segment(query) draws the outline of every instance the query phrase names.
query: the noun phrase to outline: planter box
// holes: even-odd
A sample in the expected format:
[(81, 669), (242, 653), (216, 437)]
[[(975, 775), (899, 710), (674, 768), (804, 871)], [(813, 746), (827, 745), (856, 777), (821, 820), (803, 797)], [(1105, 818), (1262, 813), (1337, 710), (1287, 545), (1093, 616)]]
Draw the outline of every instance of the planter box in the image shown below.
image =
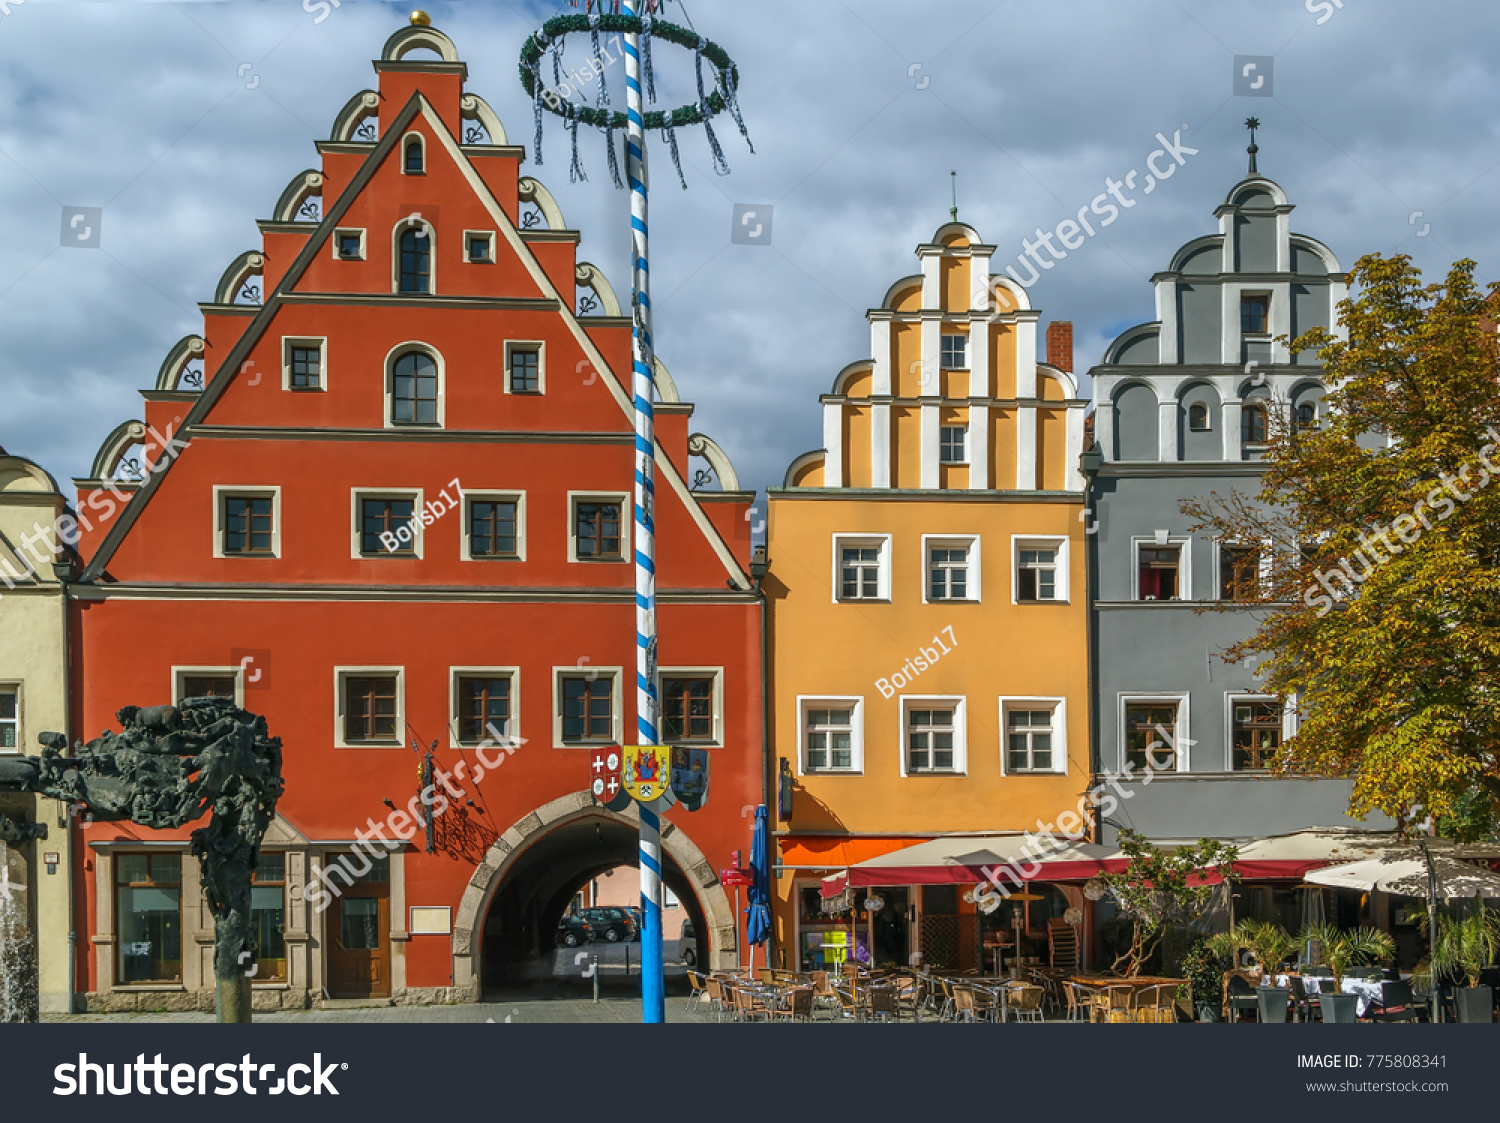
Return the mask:
[(1357, 1022), (1358, 996), (1346, 994), (1320, 994), (1318, 999), (1323, 1023), (1353, 1023)]
[(1493, 992), (1491, 987), (1483, 986), (1476, 988), (1456, 988), (1454, 994), (1458, 1023), (1475, 1023), (1488, 1024), (1493, 1022)]
[(1217, 1023), (1221, 1021), (1221, 1008), (1219, 1003), (1198, 1002), (1196, 1006), (1197, 1019), (1201, 1023)]
[(1259, 1008), (1259, 1019), (1261, 1023), (1286, 1023), (1288, 1019), (1288, 1008), (1291, 992), (1289, 988), (1260, 987), (1256, 990)]

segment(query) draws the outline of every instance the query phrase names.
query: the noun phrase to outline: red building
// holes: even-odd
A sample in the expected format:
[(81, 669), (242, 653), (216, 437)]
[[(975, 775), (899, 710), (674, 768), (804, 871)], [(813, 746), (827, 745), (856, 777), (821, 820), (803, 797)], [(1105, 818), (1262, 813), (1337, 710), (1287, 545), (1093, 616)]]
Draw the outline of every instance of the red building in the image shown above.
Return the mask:
[[(79, 489), (84, 569), (71, 590), (78, 730), (95, 736), (121, 707), (231, 691), (284, 741), (286, 790), (257, 875), (257, 1007), (300, 1006), (320, 998), (386, 996), (408, 1002), (476, 999), (482, 987), (548, 969), (559, 914), (590, 877), (636, 858), (634, 816), (596, 805), (586, 780), (590, 747), (631, 739), (635, 724), (630, 321), (600, 272), (577, 258), (578, 241), (484, 100), (464, 90), (466, 69), (446, 35), (415, 25), (392, 36), (376, 64), (378, 90), (358, 93), (339, 114), (317, 170), (296, 175), (261, 228), (264, 243), (230, 265), (196, 335), (172, 348), (139, 421), (115, 430)], [(702, 963), (734, 960), (734, 913), (716, 874), (749, 841), (747, 806), (762, 800), (761, 604), (749, 572), (749, 503), (719, 447), (688, 429), (692, 412), (662, 368), (657, 411), (659, 670), (663, 737), (712, 749), (712, 795), (701, 812), (670, 811), (663, 825), (669, 884), (694, 920)], [(94, 1009), (212, 1005), (212, 929), (184, 832), (81, 825), (77, 971)], [(689, 453), (708, 459), (722, 490), (689, 490)], [(353, 849), (370, 837), (406, 839), (383, 861)], [(424, 795), (419, 753), (435, 740), (437, 774)], [(139, 448), (140, 480), (121, 479)]]

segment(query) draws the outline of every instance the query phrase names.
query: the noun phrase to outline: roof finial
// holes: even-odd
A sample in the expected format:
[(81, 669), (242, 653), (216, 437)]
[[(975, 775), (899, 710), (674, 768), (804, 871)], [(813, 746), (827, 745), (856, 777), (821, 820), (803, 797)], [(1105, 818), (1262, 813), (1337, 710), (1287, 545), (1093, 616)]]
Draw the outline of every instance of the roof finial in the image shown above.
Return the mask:
[(419, 10), (414, 10), (410, 16), (410, 25), (417, 27), (425, 27), (430, 26), (431, 21), (429, 16), (425, 11)]
[(1258, 175), (1256, 156), (1258, 152), (1258, 146), (1255, 140), (1255, 131), (1260, 125), (1260, 121), (1255, 117), (1246, 118), (1245, 125), (1250, 131), (1251, 137), (1247, 151), (1249, 155), (1248, 175)]
[(950, 175), (952, 190), (952, 205), (950, 209), (951, 220), (956, 222), (958, 213), (956, 202), (956, 171), (950, 171)]

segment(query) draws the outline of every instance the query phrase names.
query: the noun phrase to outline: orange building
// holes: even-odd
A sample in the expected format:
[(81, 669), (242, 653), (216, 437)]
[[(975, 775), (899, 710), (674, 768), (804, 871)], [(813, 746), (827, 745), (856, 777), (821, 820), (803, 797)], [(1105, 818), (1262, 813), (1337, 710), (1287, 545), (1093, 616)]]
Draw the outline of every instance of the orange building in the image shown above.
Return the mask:
[[(1008, 908), (981, 924), (961, 884), (882, 887), (879, 909), (864, 909), (865, 892), (851, 891), (853, 911), (829, 912), (820, 895), (821, 878), (856, 862), (947, 834), (1033, 830), (1075, 806), (1090, 779), (1082, 451), (1086, 407), (1071, 371), (1071, 325), (1051, 325), (1048, 361), (1037, 361), (1038, 320), (1024, 289), (989, 271), (992, 250), (972, 228), (954, 221), (917, 249), (921, 273), (897, 281), (869, 316), (872, 355), (840, 370), (822, 401), (824, 447), (796, 459), (769, 499), (768, 550), (774, 751), (793, 780), (791, 817), (781, 823), (775, 918), (788, 966), (817, 967), (839, 958), (852, 926), (856, 958), (906, 963), (918, 953), (931, 965), (976, 966), (985, 925), (1013, 922)], [(1077, 889), (1048, 888), (1029, 911), (1033, 931), (1081, 900)]]
[[(524, 156), (483, 99), (465, 89), (466, 67), (441, 31), (416, 25), (395, 33), (375, 65), (379, 89), (357, 93), (338, 115), (319, 168), (296, 175), (261, 228), (263, 244), (233, 262), (204, 310), (204, 330), (171, 349), (140, 420), (116, 429), (79, 487), (85, 569), (71, 589), (80, 731), (113, 727), (115, 710), (209, 693), (234, 695), (284, 741), (286, 789), (256, 872), (256, 1007), (302, 1006), (326, 996), (409, 1002), (475, 1000), (482, 986), (545, 971), (561, 913), (592, 876), (637, 859), (634, 811), (616, 815), (593, 802), (588, 783), (589, 748), (622, 741), (635, 726), (630, 320), (542, 184), (520, 174)], [(749, 503), (719, 447), (689, 429), (692, 411), (660, 366), (656, 453), (661, 725), (665, 738), (710, 749), (713, 765), (709, 806), (663, 821), (666, 881), (695, 922), (700, 963), (734, 961), (734, 909), (715, 875), (750, 838), (741, 808), (762, 800), (761, 606), (749, 573)], [(93, 1009), (212, 1006), (212, 930), (186, 833), (95, 823), (81, 827), (79, 979)], [(689, 453), (707, 457), (721, 489), (689, 490)], [(425, 788), (421, 753), (434, 743), (436, 775)], [(578, 288), (598, 315), (575, 313)]]

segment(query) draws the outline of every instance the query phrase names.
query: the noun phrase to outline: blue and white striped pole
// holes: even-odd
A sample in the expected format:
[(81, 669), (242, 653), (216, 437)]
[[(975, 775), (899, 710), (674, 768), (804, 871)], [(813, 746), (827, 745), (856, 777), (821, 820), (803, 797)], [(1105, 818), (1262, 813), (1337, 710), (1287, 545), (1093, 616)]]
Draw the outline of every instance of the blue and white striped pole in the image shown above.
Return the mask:
[[(655, 672), (657, 636), (654, 522), (654, 370), (649, 288), (648, 225), (648, 187), (639, 34), (624, 35), (627, 126), (626, 130), (627, 168), (631, 210), (632, 331), (633, 387), (635, 414), (634, 542), (636, 590), (636, 704), (639, 745), (658, 745)], [(663, 799), (638, 804), (640, 819), (639, 862), (644, 930), (642, 934), (642, 1005), (644, 1023), (665, 1022), (660, 821)], [(637, 17), (637, 0), (625, 0), (623, 10), (626, 17)]]

